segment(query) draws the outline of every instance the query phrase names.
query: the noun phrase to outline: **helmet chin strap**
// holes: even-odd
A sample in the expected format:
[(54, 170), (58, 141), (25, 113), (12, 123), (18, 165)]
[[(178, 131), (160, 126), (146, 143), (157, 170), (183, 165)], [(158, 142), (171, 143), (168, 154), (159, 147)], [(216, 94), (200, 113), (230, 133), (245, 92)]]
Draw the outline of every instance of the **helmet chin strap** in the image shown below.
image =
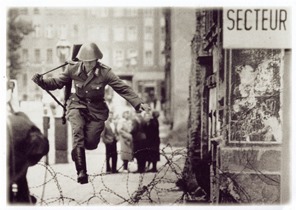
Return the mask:
[[(97, 64), (97, 60), (93, 60), (95, 61), (83, 61), (83, 66), (86, 73), (88, 74), (96, 68)], [(93, 66), (89, 65), (85, 65), (85, 62), (90, 62), (88, 63), (93, 62)], [(90, 66), (92, 68), (87, 69), (86, 66)]]

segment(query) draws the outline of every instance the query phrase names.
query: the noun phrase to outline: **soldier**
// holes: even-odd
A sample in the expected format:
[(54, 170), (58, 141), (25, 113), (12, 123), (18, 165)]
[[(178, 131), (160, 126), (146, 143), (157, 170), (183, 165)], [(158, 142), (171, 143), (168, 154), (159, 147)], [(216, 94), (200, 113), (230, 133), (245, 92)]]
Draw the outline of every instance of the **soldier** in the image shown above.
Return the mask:
[(129, 102), (138, 112), (150, 110), (149, 106), (142, 101), (134, 91), (111, 71), (111, 68), (99, 62), (98, 60), (103, 58), (103, 54), (95, 43), (84, 43), (81, 47), (77, 55), (78, 63), (70, 64), (67, 69), (56, 78), (43, 79), (40, 74), (35, 74), (32, 79), (37, 84), (43, 89), (50, 90), (60, 89), (73, 81), (75, 86), (75, 93), (71, 94), (67, 104), (67, 118), (71, 124), (72, 128), (73, 142), (73, 148), (71, 153), (77, 172), (78, 177), (77, 180), (80, 184), (88, 183), (88, 179), (85, 156), (85, 149), (92, 150), (96, 149), (99, 143), (101, 133), (104, 128), (104, 123), (108, 118), (109, 109), (104, 99), (104, 94), (105, 86), (108, 85), (112, 87), (115, 91)]

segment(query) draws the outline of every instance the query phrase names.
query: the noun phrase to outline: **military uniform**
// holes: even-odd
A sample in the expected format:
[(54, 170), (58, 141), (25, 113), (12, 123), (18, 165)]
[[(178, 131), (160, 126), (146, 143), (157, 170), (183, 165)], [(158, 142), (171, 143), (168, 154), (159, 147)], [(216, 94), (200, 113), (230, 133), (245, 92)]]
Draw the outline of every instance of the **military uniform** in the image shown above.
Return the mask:
[(78, 147), (84, 147), (87, 149), (95, 149), (100, 141), (100, 135), (104, 127), (104, 121), (107, 120), (109, 111), (106, 103), (104, 99), (105, 87), (106, 85), (110, 85), (116, 92), (127, 100), (135, 109), (143, 102), (132, 89), (131, 87), (126, 84), (113, 73), (109, 67), (98, 62), (95, 68), (87, 75), (81, 62), (78, 62), (69, 66), (59, 77), (55, 78), (44, 79), (40, 85), (43, 89), (52, 90), (59, 89), (68, 83), (74, 81), (75, 93), (71, 95), (67, 103), (67, 118), (70, 122), (73, 130), (73, 148)]
[[(107, 120), (109, 112), (108, 108), (104, 100), (105, 86), (110, 85), (116, 92), (127, 100), (138, 111), (149, 110), (148, 106), (142, 103), (142, 100), (135, 94), (133, 90), (115, 75), (113, 73), (110, 68), (98, 62), (99, 59), (102, 59), (103, 54), (95, 43), (86, 43), (81, 46), (76, 57), (80, 62), (70, 64), (66, 70), (58, 78), (42, 79), (41, 74), (35, 74), (32, 79), (33, 81), (44, 89), (49, 90), (59, 89), (63, 87), (69, 87), (74, 81), (75, 93), (70, 96), (67, 105), (67, 117), (72, 126), (73, 140), (72, 160), (74, 161), (78, 176), (77, 181), (82, 184), (88, 183), (88, 179), (85, 155), (85, 149), (91, 150), (96, 148), (100, 140), (100, 135), (104, 128), (104, 121)], [(74, 53), (71, 58), (75, 58)]]

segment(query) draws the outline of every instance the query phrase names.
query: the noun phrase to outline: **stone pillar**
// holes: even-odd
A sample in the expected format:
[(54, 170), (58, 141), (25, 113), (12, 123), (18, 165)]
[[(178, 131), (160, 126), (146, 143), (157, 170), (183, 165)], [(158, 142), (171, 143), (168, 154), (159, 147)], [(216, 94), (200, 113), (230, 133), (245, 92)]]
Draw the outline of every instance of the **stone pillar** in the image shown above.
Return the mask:
[(55, 163), (68, 163), (68, 139), (67, 124), (62, 124), (62, 118), (60, 117), (55, 117), (55, 131), (54, 135), (55, 139)]

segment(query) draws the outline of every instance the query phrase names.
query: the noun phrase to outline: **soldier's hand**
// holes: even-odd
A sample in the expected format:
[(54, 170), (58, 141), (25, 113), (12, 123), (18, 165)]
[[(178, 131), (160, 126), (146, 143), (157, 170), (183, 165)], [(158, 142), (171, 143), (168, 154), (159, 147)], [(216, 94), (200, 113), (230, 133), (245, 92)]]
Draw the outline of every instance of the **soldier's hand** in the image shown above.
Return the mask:
[(41, 75), (37, 73), (38, 74), (34, 74), (32, 78), (33, 82), (34, 82), (38, 85), (40, 86), (43, 80), (43, 79), (42, 75)]
[(151, 110), (150, 106), (147, 104), (145, 104), (141, 103), (139, 108), (139, 112), (144, 112), (142, 111), (148, 112), (152, 111)]

